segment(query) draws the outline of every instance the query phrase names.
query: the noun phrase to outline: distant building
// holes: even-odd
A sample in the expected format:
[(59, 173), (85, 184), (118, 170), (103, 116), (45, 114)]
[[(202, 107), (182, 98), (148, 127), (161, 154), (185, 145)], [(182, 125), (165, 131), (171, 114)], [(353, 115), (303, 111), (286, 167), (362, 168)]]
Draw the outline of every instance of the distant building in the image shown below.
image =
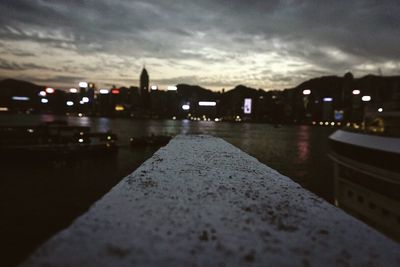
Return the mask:
[(147, 71), (143, 66), (143, 69), (140, 76), (140, 92), (141, 94), (145, 94), (149, 92), (149, 76)]

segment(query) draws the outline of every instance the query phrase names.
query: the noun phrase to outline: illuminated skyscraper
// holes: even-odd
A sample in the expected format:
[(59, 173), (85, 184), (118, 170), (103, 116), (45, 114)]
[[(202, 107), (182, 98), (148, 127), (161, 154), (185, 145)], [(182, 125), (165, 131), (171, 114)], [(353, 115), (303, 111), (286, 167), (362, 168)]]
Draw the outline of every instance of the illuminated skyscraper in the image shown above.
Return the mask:
[(140, 76), (140, 92), (141, 94), (145, 94), (149, 92), (149, 76), (147, 71), (144, 66)]

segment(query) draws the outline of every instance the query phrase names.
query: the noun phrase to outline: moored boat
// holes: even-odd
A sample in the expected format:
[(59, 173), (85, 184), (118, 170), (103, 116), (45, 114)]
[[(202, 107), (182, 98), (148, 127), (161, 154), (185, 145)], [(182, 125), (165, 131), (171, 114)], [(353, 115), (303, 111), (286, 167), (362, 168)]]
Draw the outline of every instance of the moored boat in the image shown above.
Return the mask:
[(352, 214), (360, 218), (395, 239), (400, 240), (400, 117), (400, 112), (392, 112), (388, 113), (370, 114), (362, 124), (352, 128), (341, 129), (332, 134), (329, 139), (332, 153), (330, 155), (334, 163), (335, 200), (335, 204)]
[(34, 126), (4, 126), (0, 127), (0, 158), (4, 161), (35, 161), (44, 159), (50, 161), (54, 160), (75, 159), (79, 159), (90, 156), (108, 156), (114, 154), (119, 150), (115, 142), (117, 138), (116, 135), (110, 132), (91, 132), (89, 127), (75, 126), (70, 126), (65, 123), (58, 122), (56, 123), (46, 124)]

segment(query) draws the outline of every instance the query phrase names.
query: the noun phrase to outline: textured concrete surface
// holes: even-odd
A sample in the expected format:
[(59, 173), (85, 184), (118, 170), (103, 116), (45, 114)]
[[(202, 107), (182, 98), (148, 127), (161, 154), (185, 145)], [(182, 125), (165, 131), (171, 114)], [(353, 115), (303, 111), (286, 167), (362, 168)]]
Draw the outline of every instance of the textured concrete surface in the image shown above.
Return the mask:
[(207, 136), (178, 136), (114, 188), (68, 228), (50, 239), (25, 262), (22, 266), (400, 266), (400, 246), (377, 232), (302, 188), (295, 183), (236, 148), (220, 139)]

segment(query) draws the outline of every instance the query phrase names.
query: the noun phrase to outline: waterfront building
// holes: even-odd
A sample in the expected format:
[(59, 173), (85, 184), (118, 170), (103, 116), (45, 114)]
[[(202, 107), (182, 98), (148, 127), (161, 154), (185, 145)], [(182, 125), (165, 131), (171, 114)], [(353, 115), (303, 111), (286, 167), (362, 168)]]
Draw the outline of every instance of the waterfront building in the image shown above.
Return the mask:
[(145, 67), (143, 67), (140, 77), (140, 92), (141, 94), (145, 94), (148, 93), (149, 89), (149, 76), (147, 71)]

